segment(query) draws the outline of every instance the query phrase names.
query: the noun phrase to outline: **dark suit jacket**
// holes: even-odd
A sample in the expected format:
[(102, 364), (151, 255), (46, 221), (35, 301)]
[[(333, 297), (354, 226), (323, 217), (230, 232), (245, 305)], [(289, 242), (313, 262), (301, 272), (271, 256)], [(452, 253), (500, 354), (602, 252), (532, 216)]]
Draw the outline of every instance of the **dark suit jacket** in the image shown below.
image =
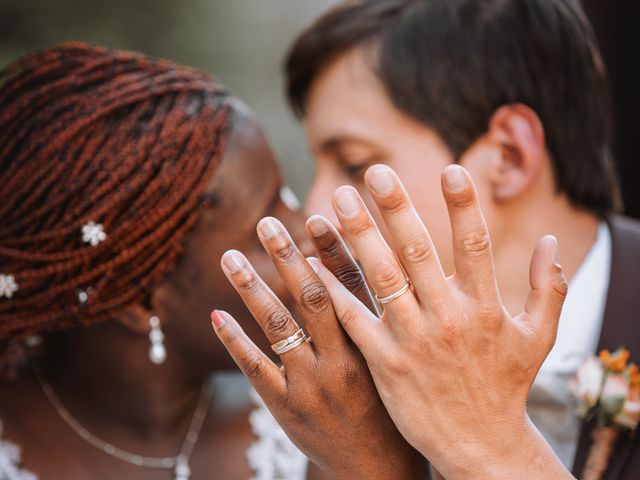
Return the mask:
[[(640, 364), (640, 222), (620, 216), (612, 216), (608, 221), (611, 233), (612, 249), (610, 281), (603, 322), (598, 348), (613, 351), (622, 345), (631, 351), (631, 361)], [(640, 480), (640, 430), (634, 438), (620, 437), (615, 447), (607, 469), (602, 480)], [(573, 470), (573, 474), (579, 479), (581, 476), (591, 444), (591, 432), (593, 425), (588, 423), (583, 425), (581, 432)]]

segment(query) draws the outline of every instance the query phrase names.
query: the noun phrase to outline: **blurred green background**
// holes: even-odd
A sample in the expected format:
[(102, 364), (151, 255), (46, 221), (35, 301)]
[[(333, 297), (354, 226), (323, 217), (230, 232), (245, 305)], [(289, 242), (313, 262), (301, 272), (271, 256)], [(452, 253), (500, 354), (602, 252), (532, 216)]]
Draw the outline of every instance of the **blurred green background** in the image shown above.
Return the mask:
[(200, 68), (216, 75), (230, 90), (257, 112), (284, 167), (286, 181), (303, 198), (312, 174), (312, 163), (306, 148), (302, 128), (288, 110), (283, 93), (282, 62), (288, 47), (297, 33), (336, 0), (52, 0), (0, 0), (0, 64), (4, 65), (29, 51), (67, 40), (82, 40), (119, 48), (132, 49)]
[[(66, 40), (83, 40), (115, 47), (133, 49), (204, 69), (218, 76), (231, 91), (251, 106), (258, 114), (284, 167), (287, 183), (303, 198), (309, 184), (313, 170), (302, 130), (288, 110), (283, 94), (282, 61), (289, 45), (300, 30), (338, 0), (19, 0), (0, 0), (0, 64), (4, 64), (29, 51)], [(636, 58), (640, 39), (637, 27), (640, 10), (640, 0), (581, 0), (593, 24), (609, 70), (616, 123), (614, 149), (624, 194), (627, 213), (640, 218), (640, 164), (637, 160), (637, 113), (640, 109), (640, 70), (636, 71), (631, 60)]]

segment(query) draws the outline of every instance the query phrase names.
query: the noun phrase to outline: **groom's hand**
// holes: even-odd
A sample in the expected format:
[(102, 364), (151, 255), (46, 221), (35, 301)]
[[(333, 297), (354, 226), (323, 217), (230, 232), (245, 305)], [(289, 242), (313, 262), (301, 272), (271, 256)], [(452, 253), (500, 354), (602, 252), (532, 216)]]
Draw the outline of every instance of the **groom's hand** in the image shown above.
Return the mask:
[(522, 314), (512, 317), (503, 306), (495, 279), (490, 239), (470, 177), (462, 167), (455, 165), (445, 169), (442, 188), (449, 212), (452, 231), (455, 273), (446, 277), (428, 233), (395, 173), (385, 165), (370, 167), (365, 179), (387, 227), (391, 244), (387, 245), (356, 189), (341, 186), (334, 195), (334, 208), (347, 238), (358, 257), (370, 286), (385, 308), (381, 318), (371, 313), (326, 269), (318, 262), (319, 275), (329, 290), (338, 318), (365, 358), (385, 406), (404, 437), (427, 457), (448, 480), (459, 478), (559, 478), (570, 477), (528, 420), (525, 408), (528, 392), (540, 366), (554, 343), (559, 316), (568, 286), (556, 258), (557, 244), (553, 236), (541, 239), (535, 249), (530, 268), (531, 291)]

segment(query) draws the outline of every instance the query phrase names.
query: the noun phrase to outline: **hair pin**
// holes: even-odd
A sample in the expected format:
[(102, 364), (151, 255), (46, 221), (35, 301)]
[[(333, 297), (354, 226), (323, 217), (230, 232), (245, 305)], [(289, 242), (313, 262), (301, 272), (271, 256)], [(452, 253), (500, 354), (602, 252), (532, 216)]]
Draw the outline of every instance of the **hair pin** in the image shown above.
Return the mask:
[(4, 297), (8, 298), (12, 298), (13, 294), (18, 290), (18, 285), (16, 281), (14, 276), (10, 274), (0, 274), (0, 298)]
[(82, 227), (82, 238), (84, 242), (88, 243), (92, 246), (96, 246), (107, 238), (103, 225), (90, 221)]

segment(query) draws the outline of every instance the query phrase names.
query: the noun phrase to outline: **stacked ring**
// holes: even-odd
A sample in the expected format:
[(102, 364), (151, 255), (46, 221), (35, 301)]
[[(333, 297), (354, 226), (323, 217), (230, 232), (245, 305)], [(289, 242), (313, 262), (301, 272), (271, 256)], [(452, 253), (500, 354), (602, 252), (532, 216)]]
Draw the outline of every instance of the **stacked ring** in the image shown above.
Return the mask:
[(387, 296), (379, 297), (376, 293), (375, 297), (379, 304), (385, 304), (390, 302), (398, 298), (408, 291), (411, 287), (411, 283), (409, 279), (406, 279), (406, 283), (402, 288), (395, 292)]
[(271, 345), (272, 350), (279, 355), (287, 352), (300, 345), (305, 342), (310, 340), (310, 337), (307, 337), (303, 330), (299, 329), (296, 333), (285, 339), (277, 342)]

